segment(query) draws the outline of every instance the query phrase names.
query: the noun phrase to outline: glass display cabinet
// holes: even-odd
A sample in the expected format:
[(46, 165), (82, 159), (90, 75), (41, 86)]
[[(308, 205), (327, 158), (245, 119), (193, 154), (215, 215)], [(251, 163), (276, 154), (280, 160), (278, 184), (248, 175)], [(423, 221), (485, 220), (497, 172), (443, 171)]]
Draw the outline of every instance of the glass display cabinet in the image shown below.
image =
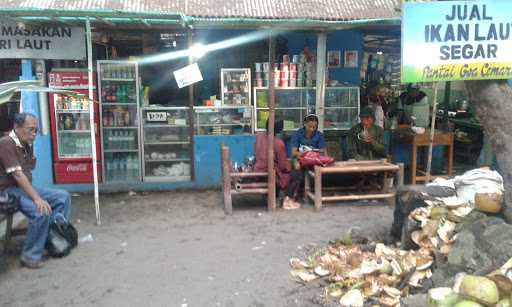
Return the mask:
[(191, 181), (191, 143), (189, 123), (189, 107), (164, 107), (150, 106), (142, 109), (143, 137), (143, 180), (149, 182), (166, 182)]
[(195, 119), (195, 133), (198, 135), (236, 135), (248, 133), (248, 134), (253, 133), (252, 119), (253, 119), (252, 113), (253, 109), (252, 106), (222, 106), (218, 107), (194, 107)]
[(223, 105), (251, 105), (251, 73), (249, 68), (238, 68), (236, 69), (221, 69), (221, 100)]
[[(295, 130), (301, 127), (303, 118), (308, 114), (315, 113), (316, 107), (316, 89), (312, 87), (298, 87), (294, 88), (275, 88), (275, 110), (276, 118), (284, 120), (284, 131), (290, 131)], [(357, 117), (359, 113), (359, 87), (327, 87), (325, 97), (324, 130), (348, 130), (357, 121)], [(266, 122), (268, 118), (268, 87), (256, 87), (253, 89), (254, 95), (254, 107), (256, 127), (256, 131), (264, 130)]]
[(100, 60), (98, 63), (101, 125), (103, 177), (106, 182), (116, 182), (137, 181), (141, 180), (139, 145), (140, 134), (139, 127), (139, 75), (137, 62), (129, 61), (110, 61)]

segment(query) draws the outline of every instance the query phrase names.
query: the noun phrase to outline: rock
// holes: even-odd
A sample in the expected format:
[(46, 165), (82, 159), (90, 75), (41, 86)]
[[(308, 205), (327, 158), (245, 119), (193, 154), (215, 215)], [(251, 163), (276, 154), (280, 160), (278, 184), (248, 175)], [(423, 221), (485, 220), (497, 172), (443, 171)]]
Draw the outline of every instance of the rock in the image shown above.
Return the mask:
[(512, 207), (510, 206), (505, 206), (504, 210), (503, 208), (503, 213), (502, 213), (506, 222), (508, 223), (512, 223)]
[(432, 281), (434, 287), (452, 287), (454, 283), (456, 275), (461, 272), (464, 272), (464, 267), (454, 265), (447, 263), (440, 266), (433, 272)]
[[(475, 212), (469, 218), (462, 227), (462, 231), (458, 233), (457, 239), (448, 256), (448, 265), (458, 268), (462, 268), (462, 271), (479, 275), (486, 274), (502, 265), (512, 257), (512, 225), (508, 224), (502, 219), (495, 216), (487, 216), (481, 213)], [(444, 275), (442, 272), (438, 274)]]
[(458, 234), (457, 239), (448, 256), (448, 264), (457, 267), (461, 267), (468, 273), (473, 273), (477, 270), (486, 267), (492, 266), (492, 259), (488, 257), (485, 250), (481, 250), (478, 244), (478, 240), (472, 232), (468, 230), (465, 230)]
[(424, 294), (409, 295), (411, 296), (406, 297), (401, 300), (401, 305), (405, 307), (426, 307), (427, 305), (427, 294), (423, 293)]

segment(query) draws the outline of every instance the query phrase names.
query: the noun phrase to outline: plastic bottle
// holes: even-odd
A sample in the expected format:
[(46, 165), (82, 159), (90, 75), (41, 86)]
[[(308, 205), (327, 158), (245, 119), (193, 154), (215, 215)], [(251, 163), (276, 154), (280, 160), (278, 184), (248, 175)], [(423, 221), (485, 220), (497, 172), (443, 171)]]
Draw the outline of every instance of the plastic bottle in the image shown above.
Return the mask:
[(117, 180), (115, 179), (119, 178), (118, 169), (119, 171), (119, 158), (118, 160), (117, 156), (113, 156), (112, 174), (112, 179)]

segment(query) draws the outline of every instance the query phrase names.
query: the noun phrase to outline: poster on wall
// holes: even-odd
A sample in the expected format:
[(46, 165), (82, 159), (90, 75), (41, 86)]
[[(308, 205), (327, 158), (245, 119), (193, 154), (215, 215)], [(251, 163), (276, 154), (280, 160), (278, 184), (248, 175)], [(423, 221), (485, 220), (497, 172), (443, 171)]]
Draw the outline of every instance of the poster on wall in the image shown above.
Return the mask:
[(402, 66), (401, 79), (402, 83), (415, 82), (428, 82), (458, 80), (502, 79), (512, 79), (512, 24), (509, 17), (512, 10), (512, 1), (503, 1), (487, 0), (485, 1), (451, 1), (420, 3), (404, 3), (402, 9)]
[(182, 88), (203, 80), (203, 78), (198, 65), (197, 63), (193, 63), (193, 64), (186, 66), (185, 67), (180, 69), (173, 72), (175, 79), (179, 88)]
[(328, 63), (328, 67), (331, 68), (337, 68), (341, 67), (341, 51), (337, 50), (332, 50), (327, 52)]
[(83, 27), (73, 27), (64, 25), (26, 24), (8, 20), (0, 19), (0, 58), (19, 59), (50, 59), (73, 60), (82, 60), (86, 58), (85, 43), (85, 32)]
[(348, 50), (344, 52), (344, 67), (347, 68), (357, 68), (358, 66), (358, 54), (357, 50)]

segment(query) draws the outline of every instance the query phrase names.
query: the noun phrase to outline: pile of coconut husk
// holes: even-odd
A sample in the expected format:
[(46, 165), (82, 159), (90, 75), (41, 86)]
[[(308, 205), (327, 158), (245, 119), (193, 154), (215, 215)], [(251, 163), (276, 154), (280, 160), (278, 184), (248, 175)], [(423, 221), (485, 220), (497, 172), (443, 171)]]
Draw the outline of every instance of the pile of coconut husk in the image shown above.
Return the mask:
[(502, 267), (486, 276), (476, 276), (463, 273), (458, 274), (452, 288), (447, 287), (430, 289), (427, 298), (427, 306), (432, 307), (479, 307), (488, 306), (507, 307), (512, 306), (512, 257)]
[(395, 306), (399, 304), (400, 298), (408, 295), (411, 290), (422, 287), (422, 282), (432, 277), (431, 267), (433, 262), (433, 255), (438, 252), (447, 255), (456, 238), (455, 230), (456, 224), (463, 221), (464, 217), (472, 211), (471, 206), (456, 198), (438, 198), (433, 200), (426, 201), (429, 206), (418, 208), (411, 212), (408, 218), (419, 226), (419, 230), (412, 232), (412, 240), (419, 246), (419, 250), (402, 250), (394, 246), (387, 246), (383, 243), (353, 244), (349, 238), (335, 242), (322, 249), (318, 250), (305, 261), (295, 258), (290, 259), (291, 275), (298, 281), (306, 283), (319, 279), (324, 279), (327, 283), (324, 294), (326, 301), (338, 300), (342, 306), (361, 306), (365, 303), (371, 302), (381, 306)]
[(290, 259), (291, 275), (298, 281), (306, 283), (321, 279), (325, 280), (328, 284), (325, 290), (325, 298), (327, 302), (337, 300), (344, 306), (362, 306), (367, 300), (382, 306), (396, 306), (399, 302), (401, 297), (407, 295), (410, 287), (419, 287), (423, 279), (431, 277), (432, 273), (430, 269), (433, 261), (430, 250), (423, 248), (417, 251), (405, 251), (379, 243), (361, 244), (345, 244), (339, 241), (333, 243), (326, 247), (318, 250), (305, 261), (295, 258)]
[(428, 206), (418, 208), (411, 212), (408, 218), (410, 224), (418, 224), (419, 230), (411, 232), (411, 239), (417, 245), (422, 248), (430, 250), (438, 250), (442, 255), (447, 255), (456, 239), (456, 228), (457, 224), (463, 222), (465, 217), (473, 210), (473, 206), (456, 197), (450, 197), (448, 198), (437, 198), (433, 200), (425, 200)]

